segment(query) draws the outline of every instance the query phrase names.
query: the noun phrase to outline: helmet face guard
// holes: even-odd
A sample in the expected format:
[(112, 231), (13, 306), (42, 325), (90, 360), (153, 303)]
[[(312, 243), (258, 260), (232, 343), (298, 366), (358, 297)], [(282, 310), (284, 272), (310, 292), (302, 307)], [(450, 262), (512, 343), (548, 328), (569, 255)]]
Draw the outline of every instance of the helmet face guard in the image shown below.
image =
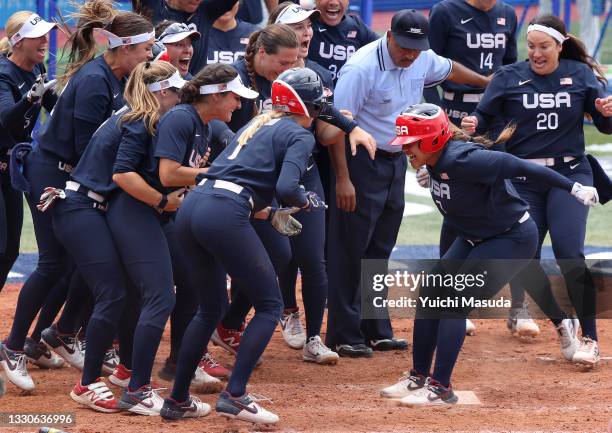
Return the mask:
[(426, 103), (409, 106), (396, 118), (396, 137), (388, 143), (391, 145), (405, 145), (420, 141), (419, 148), (426, 153), (433, 153), (441, 150), (452, 136), (449, 119), (445, 111), (436, 105)]
[(307, 68), (293, 68), (282, 73), (272, 84), (272, 104), (274, 110), (300, 115), (315, 119), (318, 117), (326, 101), (320, 77), (313, 71)]

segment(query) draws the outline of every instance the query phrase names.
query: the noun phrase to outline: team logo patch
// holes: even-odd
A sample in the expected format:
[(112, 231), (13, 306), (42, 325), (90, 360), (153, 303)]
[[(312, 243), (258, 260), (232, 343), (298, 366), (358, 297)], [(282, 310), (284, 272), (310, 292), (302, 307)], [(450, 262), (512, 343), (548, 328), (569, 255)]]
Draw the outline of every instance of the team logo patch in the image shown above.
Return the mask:
[(348, 38), (356, 38), (357, 34), (357, 31), (353, 30), (353, 31), (348, 32), (347, 37)]
[(407, 33), (416, 34), (423, 34), (423, 31), (419, 28), (411, 28), (408, 30), (406, 30)]
[(497, 18), (497, 24), (500, 25), (504, 26), (506, 23), (506, 19), (502, 17), (498, 17), (500, 18)]
[(571, 77), (560, 78), (560, 85), (572, 85), (573, 82)]

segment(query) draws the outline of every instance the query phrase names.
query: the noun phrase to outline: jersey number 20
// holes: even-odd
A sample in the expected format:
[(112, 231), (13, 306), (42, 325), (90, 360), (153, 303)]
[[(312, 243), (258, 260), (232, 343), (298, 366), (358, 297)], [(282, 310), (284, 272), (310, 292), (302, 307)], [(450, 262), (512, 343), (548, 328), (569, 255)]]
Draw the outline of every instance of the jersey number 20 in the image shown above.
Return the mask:
[(537, 130), (552, 130), (558, 128), (558, 114), (554, 112), (550, 113), (537, 113)]

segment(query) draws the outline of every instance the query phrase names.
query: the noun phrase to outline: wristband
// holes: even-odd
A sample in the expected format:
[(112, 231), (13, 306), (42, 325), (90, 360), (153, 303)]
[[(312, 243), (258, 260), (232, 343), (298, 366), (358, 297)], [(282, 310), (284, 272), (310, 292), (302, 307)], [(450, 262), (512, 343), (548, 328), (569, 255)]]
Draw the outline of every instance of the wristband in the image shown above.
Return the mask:
[(165, 208), (168, 203), (168, 199), (166, 194), (163, 194), (161, 199), (157, 207), (162, 210)]

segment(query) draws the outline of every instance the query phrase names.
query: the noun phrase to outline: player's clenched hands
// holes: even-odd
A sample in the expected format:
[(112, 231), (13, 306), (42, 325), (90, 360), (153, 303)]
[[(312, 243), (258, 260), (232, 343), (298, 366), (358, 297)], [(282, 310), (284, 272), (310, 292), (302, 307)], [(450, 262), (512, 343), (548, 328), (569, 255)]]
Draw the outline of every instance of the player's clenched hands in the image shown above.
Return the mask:
[(168, 201), (166, 205), (162, 210), (169, 212), (174, 212), (179, 208), (182, 203), (184, 198), (185, 188), (181, 188), (174, 191), (167, 195), (167, 199)]
[(595, 101), (595, 106), (598, 111), (603, 115), (606, 117), (611, 117), (612, 115), (612, 96), (609, 96), (605, 98), (597, 98)]
[(470, 135), (475, 134), (478, 123), (478, 120), (476, 116), (467, 116), (462, 118), (461, 125), (462, 130), (467, 134)]

